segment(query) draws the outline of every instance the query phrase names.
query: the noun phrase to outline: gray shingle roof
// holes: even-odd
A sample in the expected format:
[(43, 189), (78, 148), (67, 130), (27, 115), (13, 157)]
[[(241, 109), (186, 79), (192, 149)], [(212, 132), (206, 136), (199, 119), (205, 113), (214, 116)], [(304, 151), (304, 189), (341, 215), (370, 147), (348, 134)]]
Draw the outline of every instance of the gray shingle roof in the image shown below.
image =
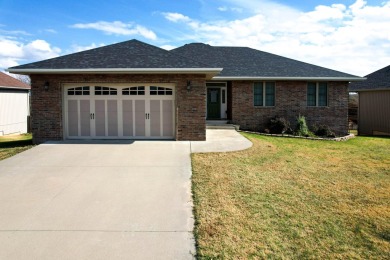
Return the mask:
[(360, 77), (302, 62), (273, 54), (245, 47), (222, 47), (212, 46), (201, 43), (191, 43), (170, 51), (173, 53), (192, 58), (204, 63), (223, 68), (223, 71), (216, 77), (304, 77), (309, 78), (313, 77), (346, 78), (352, 78), (361, 79)]
[(202, 62), (182, 57), (176, 54), (160, 48), (133, 39), (128, 41), (118, 43), (97, 48), (50, 59), (27, 64), (10, 68), (8, 70), (19, 69), (87, 69), (120, 68), (213, 68), (208, 65), (202, 63)]
[(390, 89), (390, 65), (388, 66), (383, 68), (365, 76), (368, 79), (362, 82), (354, 82), (350, 84), (349, 85), (349, 91), (360, 91), (367, 90)]

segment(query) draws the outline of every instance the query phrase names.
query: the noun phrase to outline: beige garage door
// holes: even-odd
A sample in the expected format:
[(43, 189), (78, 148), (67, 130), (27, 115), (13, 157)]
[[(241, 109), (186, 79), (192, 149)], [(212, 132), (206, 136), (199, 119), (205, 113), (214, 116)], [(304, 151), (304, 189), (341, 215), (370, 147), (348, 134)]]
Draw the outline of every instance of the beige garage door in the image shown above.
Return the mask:
[(148, 84), (126, 85), (95, 84), (82, 86), (78, 85), (66, 85), (64, 88), (65, 134), (67, 139), (173, 139), (175, 131), (174, 87), (170, 85), (154, 85)]

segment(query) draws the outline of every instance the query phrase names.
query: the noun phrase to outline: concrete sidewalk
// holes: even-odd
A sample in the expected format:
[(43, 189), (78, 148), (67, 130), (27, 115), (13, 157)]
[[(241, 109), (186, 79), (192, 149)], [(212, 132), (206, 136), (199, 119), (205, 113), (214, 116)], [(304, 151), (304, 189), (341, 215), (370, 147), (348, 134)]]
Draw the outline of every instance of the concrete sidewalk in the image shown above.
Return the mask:
[(250, 147), (251, 143), (234, 130), (207, 130), (207, 142), (148, 141), (67, 141), (42, 144), (8, 159), (0, 161), (0, 259), (192, 259), (195, 254), (195, 245), (192, 231), (194, 224), (192, 212), (190, 153), (238, 150)]
[(206, 129), (206, 141), (191, 141), (191, 152), (194, 153), (220, 152), (227, 152), (243, 150), (250, 148), (252, 146), (252, 142), (251, 142), (236, 131), (229, 129)]

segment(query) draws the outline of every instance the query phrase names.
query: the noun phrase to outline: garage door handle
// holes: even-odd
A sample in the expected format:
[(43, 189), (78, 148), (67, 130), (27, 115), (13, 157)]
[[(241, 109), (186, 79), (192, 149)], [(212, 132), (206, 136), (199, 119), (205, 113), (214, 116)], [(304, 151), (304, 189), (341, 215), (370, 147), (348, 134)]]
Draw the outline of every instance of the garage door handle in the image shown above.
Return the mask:
[(91, 119), (94, 119), (94, 113), (91, 113), (90, 116)]
[(147, 120), (148, 119), (150, 118), (150, 114), (148, 113), (145, 114)]

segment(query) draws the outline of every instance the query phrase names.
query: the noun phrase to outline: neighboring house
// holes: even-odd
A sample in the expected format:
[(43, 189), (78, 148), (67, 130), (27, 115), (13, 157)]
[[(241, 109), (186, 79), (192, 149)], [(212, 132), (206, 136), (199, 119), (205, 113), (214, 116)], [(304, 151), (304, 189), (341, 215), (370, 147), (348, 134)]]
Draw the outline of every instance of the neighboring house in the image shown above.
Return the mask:
[(366, 76), (367, 80), (362, 82), (354, 82), (349, 85), (349, 92), (358, 92), (359, 97), (358, 108), (358, 135), (390, 135), (390, 65)]
[(30, 75), (32, 84), (32, 131), (35, 144), (49, 140), (74, 139), (118, 139), (122, 138), (194, 140), (206, 140), (206, 119), (225, 119), (234, 124), (240, 125), (242, 129), (261, 130), (266, 129), (268, 120), (274, 116), (282, 116), (294, 122), (298, 114), (305, 115), (310, 126), (315, 123), (328, 124), (337, 134), (346, 134), (348, 130), (347, 114), (348, 110), (348, 83), (363, 78), (244, 47), (215, 47), (198, 43), (191, 44), (169, 51), (135, 40), (123, 42), (47, 60), (9, 68), (9, 72)]
[(27, 133), (28, 122), (28, 116), (30, 115), (29, 94), (30, 87), (29, 85), (14, 78), (4, 73), (0, 72), (0, 136), (9, 134), (20, 133)]

